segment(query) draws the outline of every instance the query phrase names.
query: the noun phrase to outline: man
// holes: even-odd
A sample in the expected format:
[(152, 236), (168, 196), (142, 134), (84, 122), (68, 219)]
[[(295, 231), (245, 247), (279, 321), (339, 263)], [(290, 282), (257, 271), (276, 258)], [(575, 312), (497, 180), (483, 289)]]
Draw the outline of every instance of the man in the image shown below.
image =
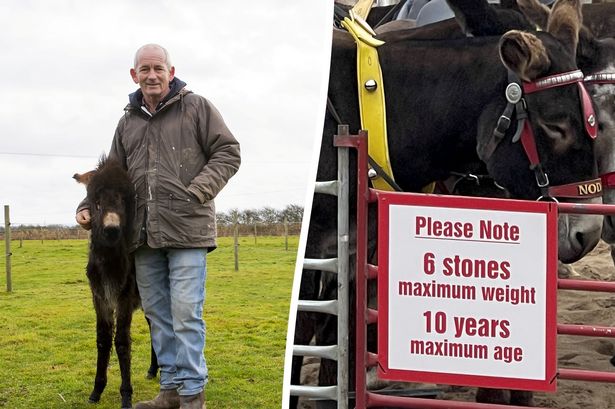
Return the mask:
[[(239, 145), (212, 104), (206, 99), (187, 90), (184, 83), (176, 77), (166, 49), (156, 44), (147, 44), (136, 52), (134, 66), (129, 72), (140, 89), (129, 95), (129, 103), (116, 129), (109, 157), (120, 161), (128, 171), (137, 193), (136, 217), (131, 250), (135, 251), (136, 276), (144, 311), (151, 322), (152, 343), (160, 365), (160, 393), (151, 401), (137, 403), (136, 409), (205, 409), (204, 387), (207, 382), (207, 369), (203, 353), (205, 342), (205, 326), (202, 316), (205, 295), (206, 253), (216, 247), (216, 231), (214, 198), (241, 165)], [(83, 201), (77, 210), (76, 221), (85, 228), (90, 228), (90, 211)]]

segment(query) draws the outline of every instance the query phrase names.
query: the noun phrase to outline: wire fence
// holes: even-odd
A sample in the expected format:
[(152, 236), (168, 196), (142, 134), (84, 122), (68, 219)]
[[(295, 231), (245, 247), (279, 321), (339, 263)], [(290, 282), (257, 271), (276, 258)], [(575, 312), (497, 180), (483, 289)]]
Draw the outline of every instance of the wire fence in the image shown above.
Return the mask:
[[(90, 240), (90, 232), (83, 229), (79, 226), (63, 226), (59, 225), (45, 226), (13, 226), (10, 221), (10, 212), (9, 205), (4, 205), (4, 227), (0, 227), (0, 239), (5, 245), (5, 252), (0, 255), (1, 263), (5, 265), (7, 293), (12, 291), (12, 266), (30, 263), (35, 260), (28, 260), (14, 259), (13, 250), (16, 244), (20, 248), (24, 246), (24, 241), (39, 241), (43, 244), (50, 241), (55, 242), (66, 240)], [(281, 223), (239, 223), (236, 216), (233, 223), (222, 223), (217, 225), (217, 236), (222, 237), (234, 237), (234, 251), (235, 271), (239, 271), (239, 239), (251, 236), (257, 245), (259, 236), (284, 236), (285, 250), (289, 250), (288, 240), (289, 236), (300, 235), (301, 223), (296, 222), (290, 223), (285, 220)]]
[[(70, 227), (50, 226), (29, 226), (27, 227), (20, 226), (16, 227), (11, 227), (11, 238), (13, 241), (18, 240), (39, 240), (46, 241), (53, 240), (89, 239), (89, 232), (77, 226)], [(259, 223), (250, 225), (242, 224), (236, 224), (239, 237), (252, 236), (272, 236), (299, 235), (301, 228), (301, 223), (274, 223), (268, 224)], [(217, 225), (217, 235), (220, 237), (230, 237), (234, 235), (235, 225)], [(4, 229), (0, 229), (0, 240), (5, 240), (5, 233)]]

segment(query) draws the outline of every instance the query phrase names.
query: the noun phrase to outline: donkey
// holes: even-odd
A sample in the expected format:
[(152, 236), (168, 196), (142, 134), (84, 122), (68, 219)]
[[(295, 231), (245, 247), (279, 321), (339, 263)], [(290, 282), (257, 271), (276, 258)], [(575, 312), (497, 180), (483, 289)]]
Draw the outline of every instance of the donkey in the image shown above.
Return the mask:
[[(613, 75), (615, 56), (615, 38), (598, 38), (588, 27), (580, 29), (577, 50), (577, 64), (586, 76), (586, 85), (592, 97), (600, 125), (595, 147), (598, 170), (605, 182), (604, 203), (615, 203), (615, 191), (604, 176), (612, 174), (615, 169), (615, 154), (613, 150), (615, 142), (615, 106), (613, 102), (615, 95)], [(476, 36), (502, 35), (507, 29), (533, 29), (535, 24), (546, 30), (551, 10), (536, 0), (518, 0), (513, 9), (499, 9), (487, 4), (486, 0), (481, 1), (471, 0), (447, 0), (450, 7), (454, 10), (457, 21), (465, 33), (469, 33)], [(501, 390), (479, 388), (477, 395), (477, 402), (522, 404), (533, 406), (532, 392), (510, 391), (510, 394)], [(609, 243), (614, 243), (614, 233), (613, 216), (605, 216), (602, 232), (602, 238)], [(435, 31), (439, 27), (439, 33), (448, 32), (457, 37), (457, 31), (448, 29), (443, 22), (432, 26), (431, 30)], [(484, 195), (484, 188), (482, 193), (476, 189), (483, 188), (470, 182), (471, 195)], [(487, 195), (505, 195), (504, 190), (492, 189)], [(606, 25), (591, 25), (605, 31)], [(592, 9), (583, 6), (583, 14)], [(560, 265), (560, 270), (571, 267), (564, 265)], [(529, 25), (525, 17), (534, 24)], [(589, 21), (597, 21), (595, 17)]]
[[(612, 150), (615, 145), (615, 37), (615, 18), (612, 12), (615, 12), (615, 3), (596, 4), (594, 9), (583, 8), (585, 22), (585, 13), (590, 10), (603, 11), (602, 15), (593, 12), (590, 19), (592, 23), (581, 34), (579, 49), (583, 52), (586, 63), (590, 68), (586, 73), (593, 82), (589, 88), (595, 103), (599, 109), (598, 116), (601, 126), (601, 133), (606, 136), (597, 146), (599, 153), (597, 157), (599, 170), (602, 175), (604, 185), (604, 203), (615, 203), (615, 186), (613, 186), (613, 176), (615, 172), (615, 155)], [(544, 27), (548, 18), (550, 10), (534, 0), (518, 0), (519, 8), (528, 18), (540, 27)], [(604, 223), (602, 231), (602, 239), (610, 246), (612, 258), (615, 262), (615, 216), (610, 215), (604, 217)], [(609, 361), (615, 366), (615, 355)]]
[[(107, 383), (107, 370), (113, 340), (114, 341), (122, 379), (120, 389), (123, 409), (132, 407), (131, 362), (131, 346), (130, 327), (134, 310), (140, 307), (140, 299), (136, 282), (133, 256), (128, 250), (129, 246), (128, 239), (131, 231), (135, 205), (135, 191), (127, 173), (119, 163), (103, 156), (95, 170), (82, 174), (75, 174), (73, 178), (87, 187), (87, 201), (90, 207), (92, 228), (88, 262), (86, 270), (96, 315), (97, 366), (93, 390), (89, 398), (90, 403), (98, 403)], [(157, 361), (152, 348), (150, 369), (147, 376), (157, 373)], [(115, 324), (115, 339), (112, 338)]]
[[(582, 5), (583, 21), (585, 26), (595, 35), (602, 38), (607, 37), (615, 37), (615, 4), (611, 2), (595, 3), (585, 3)], [(370, 13), (367, 18), (367, 22), (377, 33), (382, 30), (388, 31), (392, 29), (415, 27), (416, 21), (416, 16), (399, 16), (398, 12), (405, 2), (403, 0), (396, 4), (384, 6), (375, 6), (371, 8)], [(519, 11), (517, 0), (501, 0), (499, 6), (493, 4), (495, 13), (500, 13), (500, 10), (511, 9)], [(448, 19), (446, 23), (454, 23), (452, 19)], [(340, 9), (347, 10), (350, 8), (341, 6)], [(517, 16), (510, 15), (510, 19), (516, 19)], [(523, 24), (523, 20), (517, 20), (518, 23)], [(419, 3), (424, 5), (427, 1), (423, 1)], [(420, 1), (414, 1), (417, 6)], [(517, 23), (516, 28), (522, 27)], [(501, 20), (494, 23), (501, 24)]]
[[(550, 17), (554, 23), (549, 33), (508, 32), (501, 37), (413, 41), (393, 33), (379, 49), (385, 84), (390, 156), (397, 184), (407, 191), (416, 191), (431, 181), (444, 179), (451, 171), (482, 161), (492, 176), (516, 198), (537, 199), (540, 195), (522, 147), (511, 141), (511, 131), (497, 149), (485, 154), (498, 117), (505, 108), (504, 89), (508, 83), (507, 72), (512, 70), (525, 82), (576, 69), (575, 52), (580, 16), (560, 1), (559, 11)], [(544, 167), (549, 169), (549, 178), (553, 184), (564, 184), (596, 177), (593, 141), (585, 134), (580, 107), (580, 95), (575, 87), (551, 88), (548, 93), (528, 95), (529, 113)], [(334, 32), (329, 87), (329, 97), (343, 123), (349, 123), (352, 133), (360, 127), (357, 97), (354, 42), (346, 33)], [(560, 219), (559, 256), (566, 261), (576, 261), (593, 248), (599, 239), (602, 218), (597, 217), (569, 219)], [(335, 224), (334, 199), (316, 195), (313, 203), (305, 257), (324, 258), (333, 256)], [(317, 180), (329, 180), (335, 177), (336, 162), (331, 137), (335, 132), (336, 118), (329, 114), (325, 120)], [(317, 344), (335, 343), (335, 331), (321, 320), (316, 329)], [(319, 298), (335, 297), (336, 288), (331, 277), (324, 273), (323, 288)], [(324, 385), (336, 383), (331, 372), (321, 364), (320, 383)], [(370, 234), (375, 233), (375, 210), (370, 207)], [(373, 254), (376, 246), (375, 241), (370, 241), (368, 253)], [(356, 210), (351, 199), (351, 225)], [(297, 327), (296, 339), (300, 339), (303, 328)], [(351, 183), (351, 197), (357, 196)], [(351, 386), (354, 381), (351, 361)], [(548, 103), (556, 99), (560, 103), (556, 105)]]

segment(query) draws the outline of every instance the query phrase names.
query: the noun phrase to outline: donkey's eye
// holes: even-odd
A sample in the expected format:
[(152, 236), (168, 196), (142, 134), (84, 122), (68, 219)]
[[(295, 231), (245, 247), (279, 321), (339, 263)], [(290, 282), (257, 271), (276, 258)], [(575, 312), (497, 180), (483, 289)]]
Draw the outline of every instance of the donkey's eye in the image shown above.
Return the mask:
[(546, 125), (545, 127), (548, 134), (553, 137), (556, 136), (560, 137), (563, 136), (564, 132), (562, 128), (556, 125)]
[(541, 127), (547, 135), (550, 138), (554, 140), (559, 140), (564, 139), (567, 134), (567, 128), (568, 128), (567, 124), (563, 122), (551, 123), (540, 122)]

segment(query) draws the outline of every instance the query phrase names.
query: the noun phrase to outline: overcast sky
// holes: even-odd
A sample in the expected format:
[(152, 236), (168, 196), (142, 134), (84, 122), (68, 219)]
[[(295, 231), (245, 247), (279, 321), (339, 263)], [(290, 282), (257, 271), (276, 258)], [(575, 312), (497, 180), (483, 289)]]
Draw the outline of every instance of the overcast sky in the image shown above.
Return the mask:
[(256, 2), (188, 1), (152, 0), (145, 2), (112, 0), (103, 2), (91, 0), (6, 0), (0, 2), (0, 43), (3, 59), (0, 81), (0, 205), (10, 205), (12, 224), (73, 224), (76, 205), (84, 197), (85, 189), (70, 177), (75, 173), (93, 169), (100, 155), (108, 151), (116, 125), (127, 102), (127, 95), (137, 89), (129, 74), (136, 49), (146, 43), (159, 43), (169, 50), (178, 77), (188, 84), (189, 89), (210, 99), (222, 114), (227, 124), (241, 144), (243, 165), (216, 200), (218, 211), (272, 206), (280, 209), (289, 204), (304, 204), (308, 182), (313, 176), (313, 161), (322, 125), (330, 43), (332, 2), (303, 0), (263, 0)]

